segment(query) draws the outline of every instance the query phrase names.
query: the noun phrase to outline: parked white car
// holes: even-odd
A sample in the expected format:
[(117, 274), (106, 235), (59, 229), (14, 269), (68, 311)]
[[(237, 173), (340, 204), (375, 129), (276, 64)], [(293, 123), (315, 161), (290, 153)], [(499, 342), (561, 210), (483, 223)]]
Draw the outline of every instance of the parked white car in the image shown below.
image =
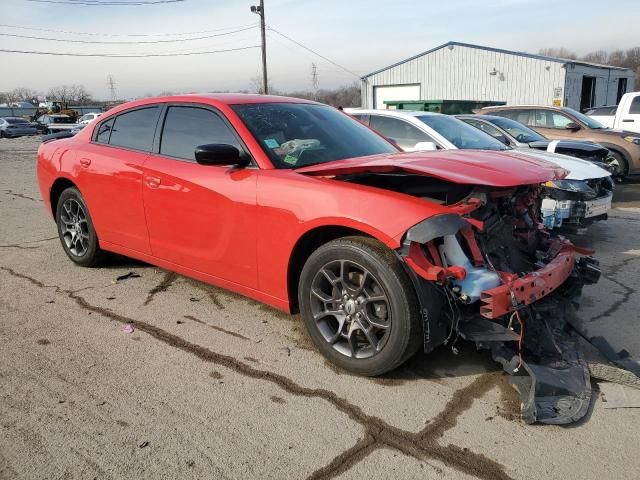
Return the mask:
[(91, 112), (85, 114), (78, 120), (78, 124), (86, 125), (98, 118), (103, 114), (99, 112)]
[(608, 128), (627, 131), (635, 133), (640, 133), (640, 92), (631, 92), (622, 96), (619, 105), (615, 106), (605, 106), (592, 108), (585, 113)]
[(611, 205), (614, 187), (614, 182), (609, 172), (587, 161), (564, 155), (526, 148), (511, 148), (480, 130), (454, 117), (432, 112), (364, 109), (344, 109), (346, 113), (356, 118), (393, 141), (404, 151), (470, 149), (510, 151), (512, 155), (533, 157), (552, 162), (569, 171), (569, 175), (563, 180), (548, 182), (544, 185), (545, 194), (542, 206), (543, 223), (549, 228), (558, 228), (563, 227), (573, 230), (584, 228), (596, 220), (605, 220)]

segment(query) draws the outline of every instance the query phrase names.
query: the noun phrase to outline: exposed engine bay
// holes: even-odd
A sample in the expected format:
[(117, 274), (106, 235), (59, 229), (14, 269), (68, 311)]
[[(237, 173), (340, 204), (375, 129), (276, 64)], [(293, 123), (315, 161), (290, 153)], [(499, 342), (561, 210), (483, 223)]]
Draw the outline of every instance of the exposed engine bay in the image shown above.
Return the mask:
[(428, 177), (402, 174), (365, 174), (343, 176), (342, 180), (394, 190), (448, 206), (452, 213), (432, 216), (409, 230), (398, 253), (407, 265), (419, 293), (424, 329), (424, 351), (429, 352), (442, 345), (447, 345), (455, 352), (457, 338), (475, 342), (478, 348), (490, 349), (494, 359), (502, 364), (522, 398), (522, 414), (525, 421), (558, 424), (574, 422), (583, 417), (588, 410), (591, 394), (590, 378), (587, 366), (576, 347), (574, 332), (567, 325), (574, 312), (573, 299), (579, 296), (583, 285), (597, 282), (600, 276), (598, 262), (589, 256), (592, 251), (577, 247), (561, 236), (551, 235), (543, 222), (542, 205), (547, 192), (544, 186), (531, 185), (503, 188), (455, 184)]

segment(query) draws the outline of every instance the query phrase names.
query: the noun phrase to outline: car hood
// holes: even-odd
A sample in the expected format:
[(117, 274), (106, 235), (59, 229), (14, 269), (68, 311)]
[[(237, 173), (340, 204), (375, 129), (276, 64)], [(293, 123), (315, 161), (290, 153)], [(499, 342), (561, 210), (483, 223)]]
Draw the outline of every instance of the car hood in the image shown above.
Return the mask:
[(297, 173), (308, 175), (329, 176), (365, 173), (389, 173), (399, 171), (437, 178), (455, 183), (507, 187), (543, 183), (550, 180), (564, 178), (569, 172), (555, 164), (517, 151), (500, 152), (492, 151), (454, 150), (450, 151), (418, 152), (368, 156), (329, 162), (295, 169)]
[(569, 172), (566, 179), (583, 180), (606, 177), (612, 175), (608, 171), (601, 168), (588, 161), (576, 158), (571, 156), (532, 149), (523, 149), (519, 151), (525, 155), (533, 157), (542, 160), (554, 163)]

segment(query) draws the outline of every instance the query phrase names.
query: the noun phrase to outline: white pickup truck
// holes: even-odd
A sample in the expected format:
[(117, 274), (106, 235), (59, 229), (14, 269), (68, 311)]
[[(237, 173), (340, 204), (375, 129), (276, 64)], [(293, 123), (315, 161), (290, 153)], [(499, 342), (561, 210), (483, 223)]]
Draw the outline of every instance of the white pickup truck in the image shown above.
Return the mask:
[(606, 106), (593, 108), (587, 111), (586, 114), (599, 122), (609, 128), (637, 133), (640, 133), (640, 92), (631, 92), (622, 96), (619, 105), (615, 106)]

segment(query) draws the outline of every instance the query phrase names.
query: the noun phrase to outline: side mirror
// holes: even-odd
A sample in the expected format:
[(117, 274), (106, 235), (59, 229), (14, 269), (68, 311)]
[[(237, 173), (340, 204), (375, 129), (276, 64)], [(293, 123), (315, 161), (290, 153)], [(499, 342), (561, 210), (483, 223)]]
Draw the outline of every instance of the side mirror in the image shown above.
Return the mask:
[(418, 142), (414, 147), (414, 151), (435, 151), (437, 150), (437, 146), (435, 142)]
[(207, 144), (198, 146), (195, 150), (195, 158), (198, 163), (204, 165), (231, 165), (246, 166), (249, 162), (247, 158), (234, 146), (226, 144)]
[(565, 129), (572, 131), (577, 131), (581, 129), (581, 127), (577, 124), (573, 122), (569, 122), (565, 127)]

